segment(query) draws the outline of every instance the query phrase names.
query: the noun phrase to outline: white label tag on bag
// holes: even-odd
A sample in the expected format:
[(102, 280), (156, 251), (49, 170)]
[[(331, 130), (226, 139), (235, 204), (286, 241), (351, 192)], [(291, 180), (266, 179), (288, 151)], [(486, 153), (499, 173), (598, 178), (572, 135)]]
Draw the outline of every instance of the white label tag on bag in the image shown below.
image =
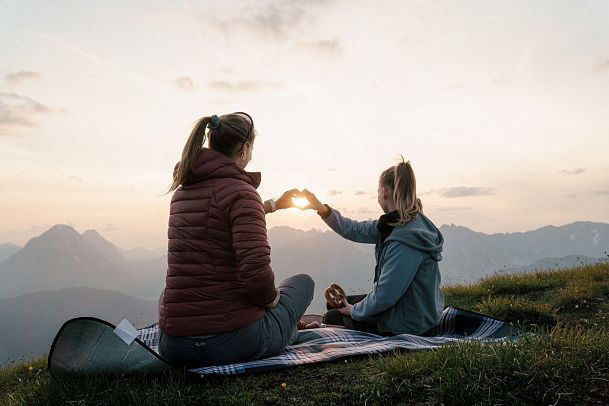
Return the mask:
[(123, 319), (116, 327), (113, 332), (118, 336), (128, 345), (132, 343), (138, 335), (138, 333), (134, 326), (126, 319)]

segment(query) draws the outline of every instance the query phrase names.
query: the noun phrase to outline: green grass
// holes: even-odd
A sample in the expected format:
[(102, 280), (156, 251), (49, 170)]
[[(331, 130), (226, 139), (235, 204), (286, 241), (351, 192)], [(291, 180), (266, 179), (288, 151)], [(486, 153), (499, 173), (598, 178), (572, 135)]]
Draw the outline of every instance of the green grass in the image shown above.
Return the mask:
[(104, 405), (127, 404), (279, 404), (435, 404), (609, 404), (609, 266), (604, 264), (559, 271), (549, 271), (519, 275), (496, 275), (471, 285), (450, 286), (444, 289), (447, 305), (455, 305), (521, 324), (530, 332), (515, 343), (483, 346), (473, 343), (414, 353), (403, 352), (300, 367), (276, 372), (242, 377), (192, 379), (177, 373), (164, 378), (145, 377), (70, 378), (49, 376), (44, 359), (0, 370), (0, 405), (45, 404), (100, 404)]

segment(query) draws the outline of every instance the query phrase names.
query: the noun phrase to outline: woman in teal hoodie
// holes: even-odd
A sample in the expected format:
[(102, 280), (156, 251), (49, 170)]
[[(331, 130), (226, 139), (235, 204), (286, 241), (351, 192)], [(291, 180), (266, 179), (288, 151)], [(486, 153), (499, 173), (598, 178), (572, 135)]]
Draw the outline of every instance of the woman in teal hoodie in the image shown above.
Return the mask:
[(337, 210), (321, 203), (314, 194), (305, 189), (302, 194), (309, 200), (308, 208), (315, 209), (330, 228), (343, 237), (354, 242), (375, 244), (376, 263), (373, 289), (368, 295), (348, 296), (342, 308), (328, 311), (325, 318), (326, 324), (342, 324), (355, 329), (386, 335), (407, 333), (427, 336), (439, 320), (444, 306), (444, 298), (440, 288), (441, 279), (438, 264), (441, 259), (443, 236), (436, 226), (423, 214), (421, 201), (416, 197), (416, 180), (410, 162), (400, 162), (386, 170), (380, 176), (378, 190), (378, 202), (384, 213), (378, 220), (357, 221), (343, 217)]

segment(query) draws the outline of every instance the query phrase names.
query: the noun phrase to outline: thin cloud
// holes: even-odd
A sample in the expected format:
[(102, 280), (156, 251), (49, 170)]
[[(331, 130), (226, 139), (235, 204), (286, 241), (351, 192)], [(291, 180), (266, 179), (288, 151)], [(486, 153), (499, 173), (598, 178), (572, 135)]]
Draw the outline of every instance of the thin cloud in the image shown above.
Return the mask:
[(33, 71), (19, 71), (17, 72), (9, 73), (5, 75), (5, 81), (10, 84), (17, 85), (21, 85), (29, 81), (37, 80), (42, 78), (42, 75), (40, 73)]
[(191, 77), (187, 76), (183, 76), (174, 79), (170, 81), (174, 86), (183, 91), (191, 91), (195, 89), (195, 84)]
[(458, 186), (454, 187), (439, 189), (435, 189), (428, 192), (422, 193), (422, 195), (429, 194), (437, 194), (442, 197), (449, 198), (455, 198), (477, 196), (485, 196), (494, 195), (495, 193), (494, 188), (484, 187), (478, 187)]
[(192, 19), (207, 27), (211, 27), (222, 33), (227, 39), (242, 42), (246, 39), (256, 41), (283, 42), (290, 39), (300, 39), (304, 32), (314, 26), (323, 7), (332, 1), (313, 1), (301, 2), (289, 0), (280, 0), (265, 4), (258, 1), (247, 5), (241, 5), (230, 8), (209, 8), (195, 11), (189, 6), (184, 9)]
[[(250, 6), (242, 7), (237, 13), (235, 9), (223, 9), (207, 10), (197, 13), (202, 23), (220, 30), (226, 37), (235, 38), (253, 38), (258, 40), (271, 41), (282, 40), (290, 37), (293, 32), (303, 25), (305, 13), (297, 2), (283, 2), (264, 6)], [(210, 19), (210, 14), (214, 15)]]
[(607, 190), (597, 190), (592, 193), (594, 193), (598, 195), (609, 195), (609, 189), (605, 189)]
[(357, 191), (354, 193), (356, 196), (360, 195), (364, 195), (367, 193), (364, 191), (359, 190), (361, 191)]
[(9, 230), (10, 233), (15, 234), (26, 234), (37, 233), (41, 233), (51, 228), (51, 224), (41, 224), (31, 225), (29, 228), (20, 230), (15, 230), (13, 229)]
[(326, 169), (329, 172), (335, 172), (339, 169), (335, 167), (330, 167)]
[(609, 59), (606, 60), (600, 63), (596, 66), (596, 71), (601, 72), (605, 72), (609, 71)]
[(0, 92), (0, 135), (11, 135), (17, 130), (36, 126), (35, 118), (52, 111), (50, 108), (30, 98), (13, 93), (8, 93)]
[(157, 87), (160, 85), (154, 81), (137, 72), (132, 72), (122, 69), (115, 65), (105, 60), (92, 52), (78, 48), (48, 34), (41, 32), (40, 35), (44, 38), (58, 47), (96, 64), (114, 71), (145, 84)]
[(446, 86), (446, 89), (449, 90), (458, 90), (464, 87), (464, 82), (457, 82)]
[(464, 211), (473, 209), (471, 207), (461, 206), (456, 206), (452, 207), (439, 207), (432, 210), (439, 211)]
[(111, 223), (107, 223), (102, 230), (103, 233), (109, 233), (116, 232), (121, 230), (122, 229), (118, 227)]
[(303, 51), (318, 57), (330, 59), (338, 57), (342, 52), (343, 54), (344, 47), (340, 41), (336, 39), (322, 39), (318, 40), (308, 41), (297, 43), (294, 48), (299, 51)]
[(205, 86), (213, 90), (227, 92), (254, 92), (266, 90), (275, 90), (279, 89), (284, 86), (280, 84), (275, 82), (267, 82), (252, 80), (248, 80), (244, 81), (231, 82), (227, 81), (212, 81), (207, 83)]
[(507, 76), (503, 76), (495, 79), (490, 82), (493, 85), (504, 85), (508, 83), (509, 82), (509, 78)]
[(328, 193), (329, 196), (334, 196), (342, 194), (344, 192), (337, 190), (330, 190)]
[(577, 175), (582, 173), (586, 171), (585, 170), (584, 168), (574, 168), (576, 169), (566, 170), (562, 170), (558, 172), (559, 174), (566, 175)]
[(97, 64), (114, 70), (119, 72), (119, 69), (114, 65), (104, 60), (98, 56), (93, 53), (83, 50), (68, 44), (50, 35), (45, 33), (40, 34), (49, 41), (62, 48), (72, 53), (80, 56), (93, 62)]

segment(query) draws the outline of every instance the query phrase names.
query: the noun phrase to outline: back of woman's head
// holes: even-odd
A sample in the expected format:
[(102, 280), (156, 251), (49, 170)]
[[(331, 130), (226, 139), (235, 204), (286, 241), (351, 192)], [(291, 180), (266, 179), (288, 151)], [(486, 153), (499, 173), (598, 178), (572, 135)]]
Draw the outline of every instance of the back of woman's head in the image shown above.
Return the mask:
[(210, 149), (221, 153), (232, 159), (236, 156), (246, 142), (253, 143), (256, 135), (252, 118), (246, 113), (239, 112), (223, 115), (219, 117), (215, 115), (199, 119), (193, 128), (183, 150), (181, 159), (173, 175), (173, 181), (168, 191), (168, 193), (173, 191), (186, 182), (194, 169), (194, 165), (200, 150), (203, 148), (206, 138), (209, 138), (208, 145)]
[(417, 214), (421, 213), (423, 209), (422, 204), (416, 193), (416, 179), (410, 161), (405, 162), (403, 157), (401, 157), (401, 162), (385, 170), (381, 175), (379, 181), (380, 185), (392, 191), (392, 198), (395, 206), (400, 216), (400, 220), (393, 225), (400, 225), (405, 224), (415, 218)]

